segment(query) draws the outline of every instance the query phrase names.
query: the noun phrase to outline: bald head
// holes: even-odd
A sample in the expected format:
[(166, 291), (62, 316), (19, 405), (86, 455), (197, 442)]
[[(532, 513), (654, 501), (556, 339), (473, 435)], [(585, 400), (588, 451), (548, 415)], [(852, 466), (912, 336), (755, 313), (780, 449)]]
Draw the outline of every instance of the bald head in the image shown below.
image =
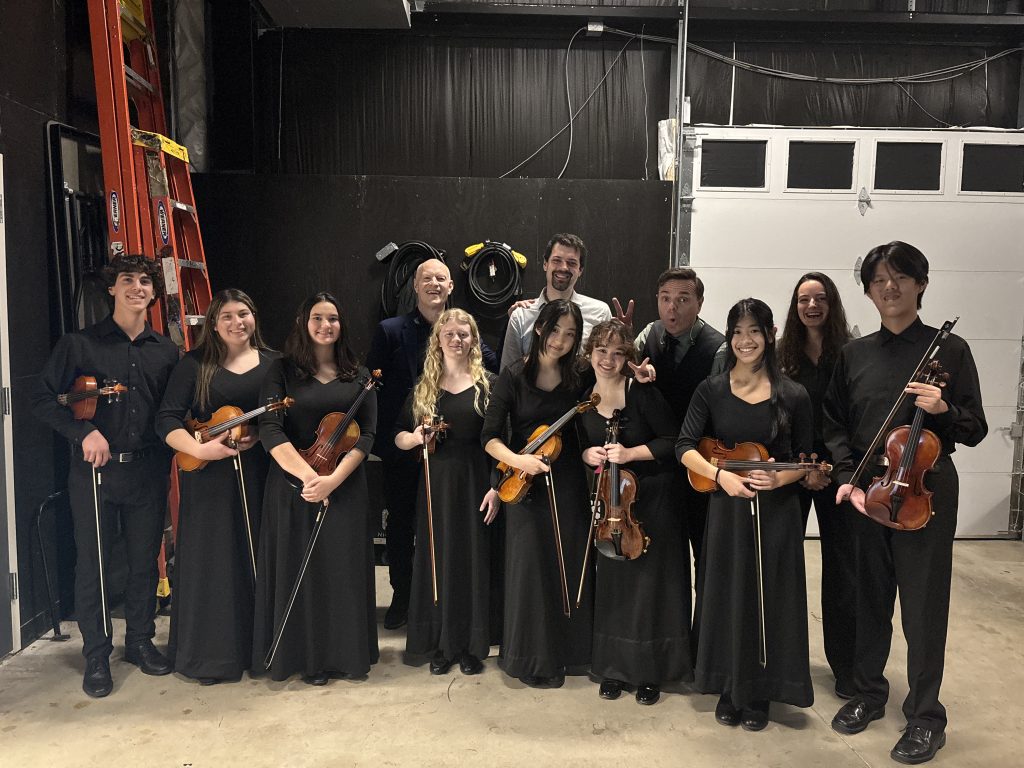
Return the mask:
[(449, 269), (443, 262), (437, 259), (429, 259), (418, 266), (415, 274), (414, 289), (417, 299), (417, 309), (429, 322), (434, 322), (444, 309), (448, 298), (453, 288), (453, 283)]

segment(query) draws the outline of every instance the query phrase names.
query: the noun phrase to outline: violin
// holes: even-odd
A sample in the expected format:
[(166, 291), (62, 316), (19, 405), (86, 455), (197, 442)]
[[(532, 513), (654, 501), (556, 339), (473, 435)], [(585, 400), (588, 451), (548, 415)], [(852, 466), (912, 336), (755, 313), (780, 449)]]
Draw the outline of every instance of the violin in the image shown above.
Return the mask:
[[(437, 447), (438, 439), (445, 437), (449, 426), (444, 420), (443, 416), (434, 414), (432, 417), (424, 419), (422, 425), (426, 451), (429, 455), (435, 453)], [(424, 458), (424, 454), (421, 452), (417, 454), (417, 459), (421, 462)]]
[(324, 416), (317, 428), (315, 441), (309, 448), (297, 450), (299, 454), (317, 474), (323, 476), (330, 475), (337, 466), (342, 456), (354, 447), (361, 434), (359, 426), (354, 417), (365, 397), (380, 385), (381, 373), (380, 369), (375, 369), (366, 379), (359, 394), (347, 412), (331, 412)]
[[(270, 401), (265, 405), (245, 413), (237, 406), (224, 406), (216, 410), (206, 422), (192, 419), (185, 420), (186, 427), (198, 443), (206, 443), (226, 431), (231, 433), (226, 442), (232, 447), (249, 435), (250, 431), (246, 423), (261, 414), (289, 408), (294, 404), (294, 398), (286, 397), (279, 401)], [(175, 455), (178, 468), (187, 472), (199, 470), (205, 467), (210, 461), (200, 459), (179, 450)]]
[[(826, 474), (831, 472), (832, 465), (818, 459), (817, 454), (812, 453), (809, 458), (804, 452), (799, 455), (800, 462), (769, 462), (769, 452), (765, 446), (756, 442), (740, 442), (730, 449), (721, 441), (708, 437), (702, 437), (698, 443), (697, 451), (706, 461), (716, 467), (744, 477), (754, 470), (773, 471), (801, 470), (812, 471), (816, 470)], [(691, 485), (697, 492), (710, 493), (719, 490), (720, 486), (711, 478), (707, 478), (688, 468), (687, 475)]]
[[(897, 427), (888, 432), (885, 441), (884, 457), (880, 463), (887, 467), (883, 477), (875, 477), (865, 493), (864, 514), (880, 524), (899, 530), (916, 530), (925, 527), (934, 513), (931, 504), (933, 493), (924, 486), (925, 474), (933, 469), (941, 453), (941, 441), (935, 433), (922, 427), (924, 410), (916, 406), (912, 424)], [(931, 360), (914, 376), (913, 380), (942, 388), (948, 382), (949, 374), (943, 371), (938, 360)]]
[[(533, 454), (550, 465), (559, 457), (562, 446), (560, 431), (574, 416), (597, 406), (600, 402), (600, 395), (594, 392), (588, 401), (579, 403), (571, 408), (550, 426), (540, 425), (532, 433), (525, 447), (517, 453), (521, 455)], [(500, 475), (497, 491), (500, 499), (507, 504), (519, 503), (529, 491), (534, 476), (511, 466), (504, 462), (498, 462), (497, 469)]]
[[(632, 511), (638, 489), (638, 482), (635, 473), (627, 469), (621, 469), (619, 465), (608, 461), (602, 469), (595, 499), (594, 529), (594, 545), (600, 553), (614, 560), (634, 560), (647, 552), (650, 542), (641, 525), (635, 518)], [(606, 444), (618, 443), (620, 425), (620, 411), (615, 409), (607, 427)]]
[(57, 402), (61, 405), (71, 407), (74, 420), (89, 420), (95, 416), (98, 399), (105, 396), (107, 403), (119, 402), (122, 394), (126, 394), (129, 390), (126, 386), (113, 379), (105, 379), (103, 388), (98, 386), (97, 379), (93, 376), (83, 375), (75, 379), (69, 392), (57, 396)]

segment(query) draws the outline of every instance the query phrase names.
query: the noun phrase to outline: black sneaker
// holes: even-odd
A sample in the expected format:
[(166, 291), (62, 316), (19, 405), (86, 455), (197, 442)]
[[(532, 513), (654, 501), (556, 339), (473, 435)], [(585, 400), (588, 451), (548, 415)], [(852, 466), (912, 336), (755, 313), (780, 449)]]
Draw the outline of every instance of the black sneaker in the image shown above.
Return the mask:
[(408, 599), (401, 598), (396, 595), (393, 600), (385, 615), (383, 626), (388, 630), (396, 630), (407, 624), (408, 617)]

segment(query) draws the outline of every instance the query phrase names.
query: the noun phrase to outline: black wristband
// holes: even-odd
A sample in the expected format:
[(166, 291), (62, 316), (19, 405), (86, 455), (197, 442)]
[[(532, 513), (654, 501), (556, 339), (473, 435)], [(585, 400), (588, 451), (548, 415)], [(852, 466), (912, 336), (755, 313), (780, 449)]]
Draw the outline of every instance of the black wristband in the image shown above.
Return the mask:
[(719, 483), (719, 477), (721, 470), (720, 466), (716, 471), (716, 473), (714, 479), (715, 484), (718, 485)]

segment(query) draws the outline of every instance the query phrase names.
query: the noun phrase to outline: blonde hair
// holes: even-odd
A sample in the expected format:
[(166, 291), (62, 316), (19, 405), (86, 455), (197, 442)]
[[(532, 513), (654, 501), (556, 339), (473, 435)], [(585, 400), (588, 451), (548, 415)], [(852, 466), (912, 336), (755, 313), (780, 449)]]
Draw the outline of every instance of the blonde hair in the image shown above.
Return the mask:
[(476, 394), (474, 400), (474, 408), (480, 417), (484, 415), (489, 395), (490, 385), (483, 363), (478, 327), (473, 317), (462, 309), (453, 308), (443, 311), (433, 325), (428, 342), (423, 371), (413, 390), (413, 404), (412, 411), (416, 425), (434, 416), (444, 373), (444, 364), (440, 338), (441, 328), (450, 321), (469, 326), (472, 338), (469, 354), (469, 371)]

